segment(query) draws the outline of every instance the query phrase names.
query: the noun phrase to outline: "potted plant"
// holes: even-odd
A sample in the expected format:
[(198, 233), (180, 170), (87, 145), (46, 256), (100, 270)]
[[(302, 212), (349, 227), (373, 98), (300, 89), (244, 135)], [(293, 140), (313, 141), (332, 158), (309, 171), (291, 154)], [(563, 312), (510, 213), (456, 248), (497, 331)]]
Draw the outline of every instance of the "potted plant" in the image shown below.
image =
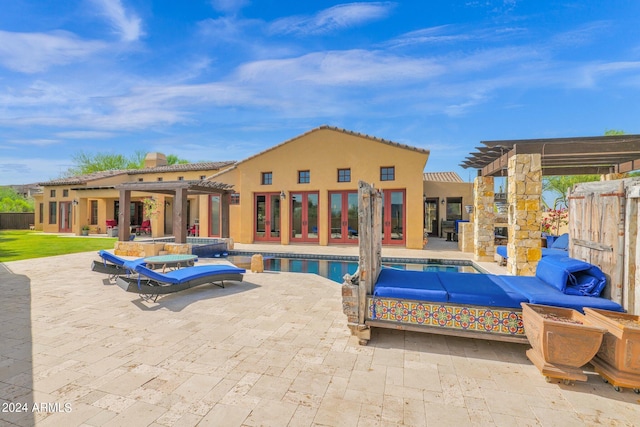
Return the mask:
[(640, 316), (629, 314), (589, 308), (585, 308), (585, 316), (594, 324), (602, 327), (607, 330), (603, 338), (602, 344), (596, 356), (592, 361), (595, 369), (602, 377), (613, 385), (615, 390), (619, 391), (621, 387), (633, 388), (636, 393), (640, 393)]
[(89, 225), (83, 225), (81, 228), (81, 235), (84, 236), (88, 236), (90, 229)]
[(593, 325), (584, 315), (573, 309), (532, 304), (522, 303), (523, 323), (526, 335), (532, 348), (525, 352), (527, 356), (547, 379), (554, 378), (567, 382), (576, 380), (586, 381), (587, 377), (580, 368), (590, 361), (598, 351), (604, 334), (607, 330), (602, 327)]

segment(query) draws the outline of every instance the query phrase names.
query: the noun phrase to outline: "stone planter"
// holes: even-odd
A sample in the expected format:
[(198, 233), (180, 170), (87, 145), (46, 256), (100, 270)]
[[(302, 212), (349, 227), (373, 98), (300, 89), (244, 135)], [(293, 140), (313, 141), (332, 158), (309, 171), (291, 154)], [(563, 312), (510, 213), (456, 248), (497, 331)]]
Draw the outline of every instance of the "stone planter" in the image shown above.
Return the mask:
[(600, 347), (606, 329), (601, 327), (592, 325), (585, 316), (573, 309), (522, 303), (523, 313), (523, 322), (526, 335), (532, 347), (526, 352), (527, 356), (546, 378), (548, 382), (552, 379), (562, 380), (566, 383), (573, 381), (586, 381), (587, 377), (580, 368), (592, 359)]
[(598, 373), (607, 381), (611, 383), (616, 391), (620, 391), (620, 387), (633, 388), (636, 393), (640, 393), (640, 316), (597, 309), (585, 308), (585, 315), (592, 324), (606, 328), (608, 332), (604, 335), (602, 344), (596, 356), (591, 362)]

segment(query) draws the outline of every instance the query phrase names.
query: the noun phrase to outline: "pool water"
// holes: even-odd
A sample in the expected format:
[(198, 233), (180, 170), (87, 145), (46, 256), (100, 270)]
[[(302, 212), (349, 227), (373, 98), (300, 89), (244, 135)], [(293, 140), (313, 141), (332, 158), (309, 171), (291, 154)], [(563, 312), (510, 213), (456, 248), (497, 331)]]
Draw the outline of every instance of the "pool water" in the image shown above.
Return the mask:
[[(265, 271), (285, 272), (308, 273), (316, 274), (338, 283), (342, 283), (344, 274), (354, 274), (358, 267), (358, 263), (353, 261), (318, 259), (284, 258), (264, 256), (264, 267)], [(474, 273), (480, 273), (471, 265), (450, 265), (427, 263), (408, 263), (386, 262), (382, 261), (384, 266), (407, 270), (428, 271), (463, 272)], [(245, 255), (229, 255), (227, 260), (237, 266), (243, 268), (250, 269), (251, 256)]]

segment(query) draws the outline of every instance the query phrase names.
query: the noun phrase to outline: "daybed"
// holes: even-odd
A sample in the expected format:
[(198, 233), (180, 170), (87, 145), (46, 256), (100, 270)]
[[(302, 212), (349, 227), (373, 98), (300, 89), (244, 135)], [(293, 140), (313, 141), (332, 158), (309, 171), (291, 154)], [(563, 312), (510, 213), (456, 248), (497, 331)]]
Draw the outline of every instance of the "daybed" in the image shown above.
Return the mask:
[[(164, 273), (157, 272), (138, 264), (132, 268), (138, 273), (138, 277), (126, 277), (122, 276), (118, 277), (116, 282), (120, 287), (126, 291), (146, 295), (156, 295), (178, 292), (202, 284), (213, 283), (224, 288), (224, 281), (242, 281), (245, 270), (232, 265), (220, 264), (188, 267)], [(125, 266), (130, 267), (126, 262)]]
[(585, 262), (567, 257), (549, 256), (540, 260), (535, 277), (464, 273), (411, 271), (383, 268), (375, 284), (373, 295), (367, 295), (365, 325), (413, 330), (431, 326), (430, 332), (465, 335), (469, 332), (491, 334), (487, 338), (511, 341), (526, 341), (522, 324), (521, 302), (572, 308), (581, 311), (586, 307), (622, 312), (622, 306), (608, 299), (599, 297), (606, 283), (606, 277), (599, 268)]
[[(568, 233), (565, 233), (553, 241), (552, 245), (548, 248), (541, 248), (542, 257), (551, 256), (549, 255), (568, 256), (569, 237)], [(501, 256), (500, 265), (505, 265), (508, 258), (507, 246), (503, 245), (498, 245), (500, 246), (496, 246), (496, 254)]]

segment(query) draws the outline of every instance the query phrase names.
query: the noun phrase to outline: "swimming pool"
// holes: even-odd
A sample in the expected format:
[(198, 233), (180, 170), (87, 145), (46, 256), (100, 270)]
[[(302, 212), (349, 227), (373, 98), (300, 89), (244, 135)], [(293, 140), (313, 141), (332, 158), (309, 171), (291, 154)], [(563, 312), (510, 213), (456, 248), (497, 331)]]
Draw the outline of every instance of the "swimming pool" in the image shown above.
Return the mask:
[[(340, 259), (320, 258), (314, 258), (310, 256), (300, 257), (288, 257), (283, 254), (269, 255), (263, 254), (265, 271), (307, 273), (316, 274), (342, 284), (344, 274), (354, 274), (358, 267), (357, 257), (340, 257)], [(383, 265), (389, 267), (408, 270), (427, 271), (439, 271), (480, 273), (470, 261), (448, 260), (421, 260), (405, 259), (383, 258)], [(251, 254), (244, 254), (232, 253), (226, 259), (238, 267), (250, 269)]]

